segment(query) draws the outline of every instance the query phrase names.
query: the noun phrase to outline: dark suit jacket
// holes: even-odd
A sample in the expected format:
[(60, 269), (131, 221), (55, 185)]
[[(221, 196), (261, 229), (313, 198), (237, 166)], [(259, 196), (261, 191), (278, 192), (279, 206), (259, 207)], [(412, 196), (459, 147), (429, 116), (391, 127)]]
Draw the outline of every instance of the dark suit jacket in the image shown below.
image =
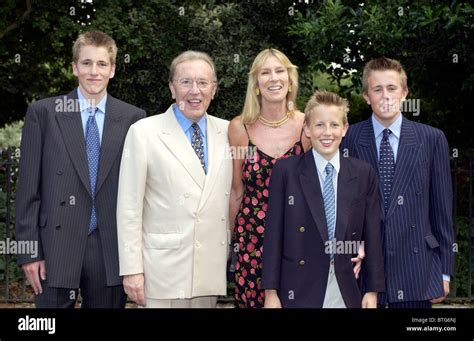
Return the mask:
[[(452, 275), (454, 264), (452, 212), (452, 188), (448, 145), (443, 132), (435, 128), (403, 118), (396, 162), (396, 166), (388, 212), (384, 217), (382, 200), (380, 201), (384, 243), (386, 294), (389, 302), (429, 300), (435, 297), (444, 296), (442, 274)], [(367, 162), (378, 172), (378, 160), (372, 121), (370, 119), (350, 126), (341, 146), (342, 151)]]
[[(326, 290), (330, 260), (325, 243), (328, 239), (328, 234), (321, 188), (313, 155), (311, 150), (305, 154), (281, 160), (273, 168), (270, 185), (270, 193), (265, 232), (263, 256), (263, 287), (267, 289), (276, 289), (283, 307), (295, 307), (322, 308)], [(380, 292), (384, 290), (383, 263), (379, 214), (378, 180), (375, 173), (369, 165), (356, 159), (341, 157), (341, 165), (338, 178), (337, 195), (337, 211), (335, 237), (337, 241), (364, 241), (366, 255), (363, 268), (365, 283), (368, 291)], [(362, 299), (350, 258), (354, 254), (344, 253), (336, 254), (334, 260), (337, 280), (346, 308), (360, 308)]]
[[(80, 112), (72, 107), (64, 109), (62, 103), (70, 104), (77, 103), (77, 88), (67, 95), (44, 99), (37, 101), (30, 106), (26, 114), (21, 143), (21, 152), (16, 201), (16, 240), (39, 243), (39, 255), (35, 258), (30, 255), (18, 255), (18, 264), (22, 264), (45, 259), (48, 287), (79, 288), (82, 263), (87, 241), (92, 202), (84, 133)], [(95, 198), (98, 222), (108, 285), (120, 285), (116, 220), (116, 205), (119, 169), (124, 140), (130, 125), (147, 115), (143, 110), (114, 98), (108, 94), (100, 154), (100, 159)]]

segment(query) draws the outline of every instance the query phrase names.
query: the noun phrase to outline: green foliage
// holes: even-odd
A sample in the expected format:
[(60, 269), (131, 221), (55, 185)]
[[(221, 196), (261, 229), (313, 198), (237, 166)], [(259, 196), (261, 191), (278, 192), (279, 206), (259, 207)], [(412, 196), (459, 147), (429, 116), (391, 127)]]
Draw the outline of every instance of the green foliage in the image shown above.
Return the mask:
[[(413, 2), (408, 0), (390, 1), (375, 1), (345, 4), (339, 0), (329, 0), (324, 4), (312, 6), (296, 15), (296, 23), (290, 26), (289, 31), (310, 61), (306, 69), (312, 71), (327, 72), (339, 87), (341, 92), (347, 96), (354, 90), (360, 93), (361, 71), (367, 60), (384, 55), (401, 61), (408, 73), (410, 96), (421, 100), (421, 112), (419, 117), (409, 117), (441, 128), (447, 133), (450, 143), (459, 148), (473, 145), (471, 110), (471, 96), (473, 88), (474, 74), (473, 66), (470, 60), (473, 53), (472, 35), (474, 24), (474, 10), (468, 2), (435, 3), (426, 1)], [(344, 85), (343, 80), (352, 78), (352, 84)], [(338, 66), (328, 69), (329, 64)], [(370, 112), (367, 108), (365, 112), (366, 117)], [(358, 72), (351, 75), (352, 69)]]
[(10, 124), (6, 124), (4, 127), (0, 128), (0, 149), (4, 149), (8, 147), (8, 146), (19, 147), (21, 138), (21, 130), (23, 126), (23, 121), (17, 121)]
[[(469, 251), (472, 255), (474, 252), (474, 248), (473, 244), (469, 250), (468, 237), (468, 231), (469, 227), (468, 222), (468, 218), (459, 216), (456, 219), (457, 234), (456, 239), (458, 250), (456, 258), (455, 277), (453, 280), (455, 287), (454, 289), (452, 284), (451, 286), (455, 293), (456, 297), (468, 297), (469, 274), (468, 271), (469, 268), (468, 263), (468, 257)], [(474, 285), (474, 278), (471, 278), (471, 285)], [(471, 292), (474, 292), (472, 289), (471, 287)]]

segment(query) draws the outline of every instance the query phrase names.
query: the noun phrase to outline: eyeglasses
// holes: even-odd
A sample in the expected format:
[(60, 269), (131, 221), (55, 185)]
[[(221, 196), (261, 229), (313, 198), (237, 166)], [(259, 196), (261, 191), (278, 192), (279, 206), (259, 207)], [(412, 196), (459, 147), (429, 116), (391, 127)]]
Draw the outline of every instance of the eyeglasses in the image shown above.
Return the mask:
[(196, 82), (197, 87), (202, 90), (206, 90), (210, 87), (212, 83), (216, 83), (215, 81), (211, 81), (204, 79), (197, 79), (196, 81), (192, 79), (188, 78), (180, 78), (182, 79), (175, 80), (181, 88), (186, 89), (191, 89), (193, 86), (194, 82)]

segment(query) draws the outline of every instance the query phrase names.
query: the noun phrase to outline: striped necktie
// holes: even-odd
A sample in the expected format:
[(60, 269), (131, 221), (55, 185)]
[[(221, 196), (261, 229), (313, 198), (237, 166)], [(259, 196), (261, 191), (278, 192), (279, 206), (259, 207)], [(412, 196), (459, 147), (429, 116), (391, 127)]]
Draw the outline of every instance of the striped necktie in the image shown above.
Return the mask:
[(94, 108), (89, 111), (90, 114), (87, 122), (86, 131), (86, 145), (87, 155), (89, 174), (90, 184), (92, 196), (92, 209), (88, 232), (89, 236), (97, 227), (97, 216), (95, 204), (95, 200), (97, 177), (99, 165), (100, 153), (100, 139), (98, 127), (95, 116), (98, 109)]
[(334, 237), (336, 217), (335, 216), (335, 193), (333, 183), (333, 172), (334, 168), (332, 164), (328, 162), (325, 168), (326, 176), (324, 180), (323, 187), (323, 199), (325, 212), (328, 231), (328, 235), (329, 241), (331, 244)]

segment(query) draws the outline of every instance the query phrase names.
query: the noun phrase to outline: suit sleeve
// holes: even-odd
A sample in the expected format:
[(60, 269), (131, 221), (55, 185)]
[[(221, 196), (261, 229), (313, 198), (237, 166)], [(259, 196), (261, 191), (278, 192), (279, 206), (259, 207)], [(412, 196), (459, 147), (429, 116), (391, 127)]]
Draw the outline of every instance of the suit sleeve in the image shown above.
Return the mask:
[(447, 141), (443, 133), (440, 132), (437, 143), (435, 147), (431, 168), (430, 187), (430, 201), (429, 205), (430, 215), (430, 223), (433, 229), (433, 233), (440, 245), (440, 258), (442, 266), (442, 273), (448, 275), (452, 276), (454, 267), (454, 254), (453, 245), (454, 235), (452, 217), (452, 202), (453, 198), (452, 189), (452, 182), (449, 158), (449, 149)]
[(285, 190), (284, 170), (278, 162), (274, 167), (272, 172), (269, 189), (269, 200), (265, 226), (265, 231), (262, 266), (262, 287), (266, 289), (274, 289), (278, 290), (280, 285), (280, 275), (282, 251), (283, 244), (284, 224)]
[(38, 253), (36, 258), (29, 254), (17, 254), (17, 263), (20, 265), (44, 259), (39, 232), (39, 214), (41, 202), (41, 197), (40, 193), (41, 183), (42, 145), (43, 144), (42, 133), (38, 115), (39, 108), (34, 104), (28, 108), (22, 133), (21, 144), (20, 149), (21, 153), (19, 165), (19, 170), (16, 195), (16, 215), (15, 237), (18, 242), (37, 243), (38, 247)]
[(120, 275), (127, 275), (143, 273), (142, 242), (142, 224), (143, 204), (147, 172), (146, 142), (143, 136), (143, 132), (136, 125), (132, 125), (127, 134), (125, 141), (120, 168), (117, 204), (117, 227)]
[(384, 283), (384, 264), (382, 246), (380, 208), (378, 185), (378, 178), (373, 169), (369, 166), (368, 179), (368, 189), (366, 197), (366, 207), (364, 223), (363, 238), (366, 255), (362, 264), (363, 279), (365, 284), (366, 292), (382, 292), (385, 290)]

